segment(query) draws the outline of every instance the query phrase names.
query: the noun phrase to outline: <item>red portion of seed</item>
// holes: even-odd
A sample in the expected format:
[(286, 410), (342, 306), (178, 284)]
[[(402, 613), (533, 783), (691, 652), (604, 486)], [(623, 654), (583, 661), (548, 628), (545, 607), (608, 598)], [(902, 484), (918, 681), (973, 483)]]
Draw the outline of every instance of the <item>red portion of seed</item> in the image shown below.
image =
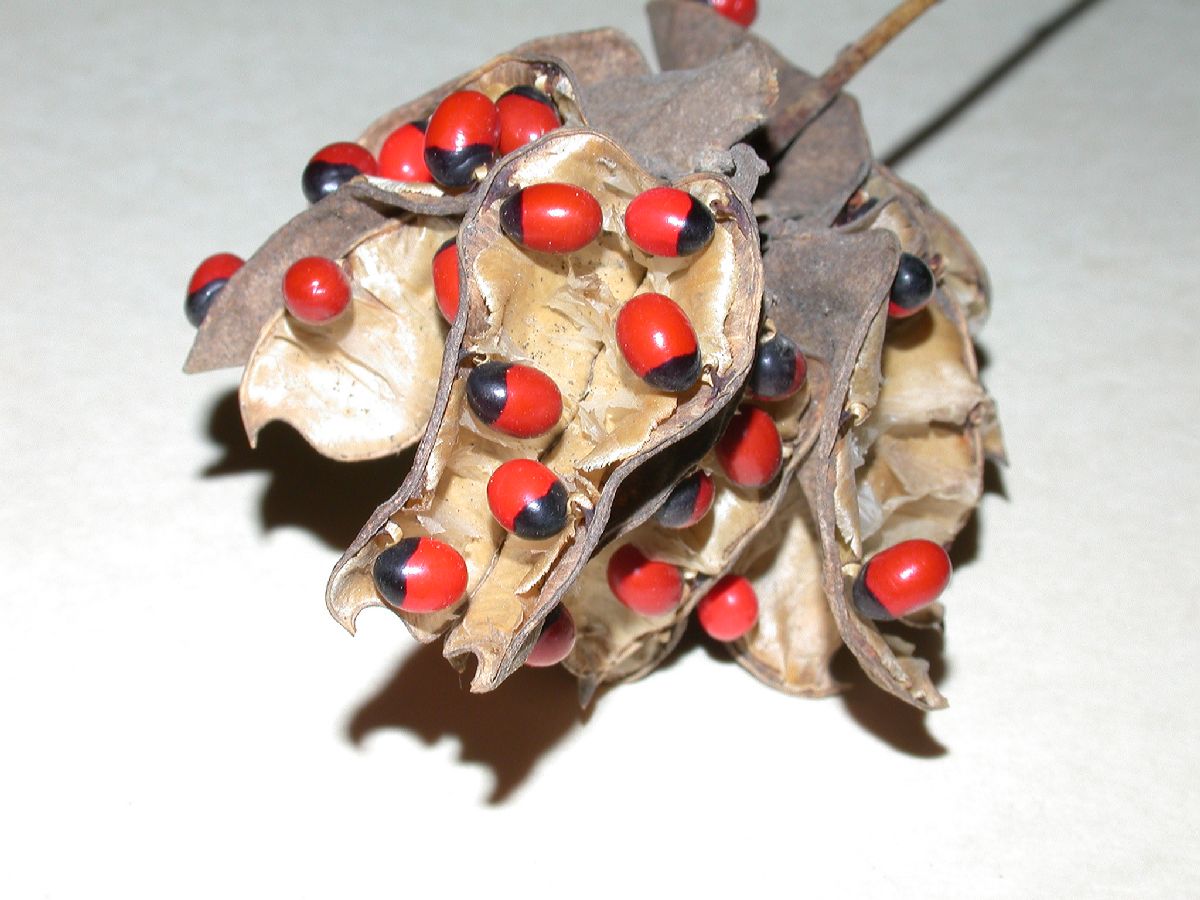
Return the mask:
[(487, 486), (487, 496), (489, 508), (497, 522), (508, 531), (532, 540), (542, 539), (558, 533), (567, 525), (567, 493), (561, 481), (549, 468), (533, 459), (515, 459), (504, 463), (492, 473)]
[(457, 602), (465, 592), (468, 580), (467, 568), (461, 555), (449, 545), (427, 537), (404, 539), (380, 553), (373, 566), (373, 576), (377, 589), (390, 606), (412, 612), (432, 612), (447, 608)]
[(782, 457), (781, 439), (774, 421), (765, 411), (756, 407), (744, 406), (733, 417), (715, 448), (718, 459), (727, 476), (736, 484), (746, 487), (761, 487), (773, 480), (781, 467)]
[(746, 29), (755, 21), (757, 14), (757, 0), (707, 0), (708, 4), (718, 13)]
[(228, 279), (244, 264), (244, 260), (232, 253), (218, 253), (208, 257), (201, 262), (192, 275), (186, 290), (189, 295), (198, 291), (214, 281)]
[(698, 603), (696, 613), (700, 624), (707, 634), (720, 641), (733, 641), (745, 635), (755, 624), (759, 611), (758, 599), (749, 581), (743, 576), (731, 574), (722, 577)]
[(375, 175), (378, 170), (376, 159), (367, 149), (356, 143), (350, 142), (336, 142), (320, 149), (311, 159), (310, 163), (316, 162), (331, 165), (339, 165), (351, 166), (364, 175)]
[(576, 632), (573, 619), (568, 610), (560, 604), (545, 619), (540, 635), (526, 660), (525, 665), (538, 668), (552, 666), (562, 661), (573, 649)]
[(928, 540), (914, 539), (899, 543), (878, 553), (865, 564), (855, 582), (853, 593), (856, 607), (866, 617), (878, 619), (899, 618), (935, 601), (948, 585), (951, 572), (951, 565), (948, 555), (941, 545)]
[(562, 122), (550, 98), (537, 89), (527, 86), (519, 86), (508, 91), (496, 101), (500, 122), (499, 154), (507, 154), (539, 138), (545, 134), (561, 126)]
[(666, 257), (686, 256), (696, 252), (709, 244), (715, 232), (715, 221), (707, 208), (686, 191), (668, 187), (658, 187), (644, 192), (631, 201), (625, 212), (624, 220), (627, 237), (640, 249), (647, 254)]
[(466, 90), (452, 93), (438, 105), (427, 125), (424, 155), (425, 162), (434, 179), (439, 183), (449, 187), (465, 187), (472, 182), (479, 167), (490, 163), (494, 158), (500, 135), (499, 115), (495, 104), (485, 95), (477, 91)]
[(571, 253), (581, 249), (596, 239), (603, 225), (603, 215), (599, 204), (591, 194), (575, 185), (549, 182), (528, 186), (503, 202), (500, 212), (500, 227), (508, 237), (522, 246), (535, 251), (554, 253)]
[(433, 177), (424, 161), (425, 137), (424, 122), (410, 122), (394, 130), (386, 139), (379, 153), (379, 173), (382, 177), (410, 183), (432, 183)]
[(460, 302), (460, 289), (459, 270), (456, 239), (452, 238), (441, 245), (433, 258), (432, 267), (434, 291), (438, 307), (445, 320), (452, 325), (455, 320)]
[(346, 310), (350, 303), (351, 287), (349, 280), (339, 265), (332, 260), (322, 257), (305, 257), (292, 264), (285, 273), (283, 280), (283, 291), (285, 306), (288, 312), (298, 320), (311, 325), (322, 325), (334, 320)]
[(646, 616), (662, 615), (674, 609), (682, 599), (683, 583), (679, 569), (666, 562), (648, 559), (635, 545), (628, 544), (618, 550), (610, 557), (607, 567), (607, 579), (610, 589), (619, 601), (633, 611)]
[(619, 311), (616, 323), (616, 335), (619, 349), (632, 370), (650, 385), (662, 390), (678, 392), (690, 388), (699, 377), (701, 365), (698, 341), (686, 313), (671, 299), (659, 293), (645, 293), (633, 297)]

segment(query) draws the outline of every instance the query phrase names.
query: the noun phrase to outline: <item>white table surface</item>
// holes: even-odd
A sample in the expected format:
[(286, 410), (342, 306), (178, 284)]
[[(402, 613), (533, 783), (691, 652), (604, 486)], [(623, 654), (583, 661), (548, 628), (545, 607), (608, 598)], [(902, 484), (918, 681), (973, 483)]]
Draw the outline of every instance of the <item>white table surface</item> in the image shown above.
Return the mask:
[[(999, 401), (1013, 465), (981, 506), (975, 556), (955, 573), (942, 684), (952, 708), (922, 717), (839, 668), (856, 686), (844, 698), (803, 702), (774, 693), (698, 643), (649, 680), (613, 691), (581, 722), (569, 678), (523, 671), (490, 697), (462, 691), (436, 650), (418, 649), (389, 613), (366, 613), (353, 640), (326, 615), (321, 594), (330, 565), (395, 479), (385, 463), (352, 472), (317, 460), (282, 428), (271, 430), (259, 454), (247, 450), (231, 399), (238, 373), (180, 374), (193, 331), (182, 316), (183, 284), (200, 257), (222, 248), (247, 254), (302, 205), (298, 173), (315, 147), (353, 134), (378, 113), (534, 35), (612, 24), (651, 47), (637, 1), (494, 3), (79, 2), (9, 0), (0, 11), (0, 260), (0, 460), (0, 893), (7, 897), (406, 897), (447, 882), (468, 896), (664, 896), (678, 883), (698, 896), (1196, 896), (1200, 875), (1198, 463), (1200, 108), (1200, 5), (1193, 0), (1102, 0), (1085, 8), (901, 160), (900, 169), (961, 225), (991, 268), (995, 313), (982, 338), (986, 382)], [(1061, 0), (952, 0), (935, 9), (853, 83), (879, 156), (892, 154), (1066, 6)], [(764, 1), (759, 29), (797, 62), (816, 70), (888, 8), (888, 0)]]

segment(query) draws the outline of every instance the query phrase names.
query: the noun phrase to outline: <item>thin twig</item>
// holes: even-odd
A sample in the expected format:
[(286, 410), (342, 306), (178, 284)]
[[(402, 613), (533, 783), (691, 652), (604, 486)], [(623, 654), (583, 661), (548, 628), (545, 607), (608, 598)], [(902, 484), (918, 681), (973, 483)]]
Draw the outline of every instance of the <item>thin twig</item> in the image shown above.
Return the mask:
[(790, 136), (780, 145), (779, 153), (783, 152), (809, 123), (834, 99), (847, 82), (904, 29), (939, 0), (903, 0), (855, 43), (841, 51), (835, 61), (803, 94), (778, 116), (772, 130)]

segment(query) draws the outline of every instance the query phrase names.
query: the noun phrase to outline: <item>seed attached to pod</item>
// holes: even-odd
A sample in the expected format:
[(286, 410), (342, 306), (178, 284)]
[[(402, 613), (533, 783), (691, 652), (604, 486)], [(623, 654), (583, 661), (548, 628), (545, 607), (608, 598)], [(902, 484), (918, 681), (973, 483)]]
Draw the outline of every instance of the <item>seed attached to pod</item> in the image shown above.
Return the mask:
[(416, 121), (400, 126), (387, 137), (379, 153), (379, 173), (383, 178), (412, 183), (430, 183), (434, 180), (424, 160), (426, 121)]
[(201, 262), (192, 275), (187, 286), (187, 295), (185, 303), (185, 314), (190, 324), (199, 327), (216, 297), (233, 274), (244, 265), (244, 260), (232, 253), (219, 253), (208, 257)]
[(562, 123), (551, 97), (531, 86), (520, 85), (509, 90), (499, 97), (496, 103), (500, 120), (499, 154), (504, 155), (527, 144), (560, 127)]
[(568, 610), (560, 603), (549, 613), (544, 621), (540, 635), (526, 660), (525, 665), (536, 668), (552, 666), (566, 658), (574, 647), (576, 631), (573, 619)]
[(659, 293), (645, 293), (633, 297), (619, 311), (616, 323), (616, 334), (618, 346), (623, 356), (634, 372), (651, 386), (663, 391), (678, 392), (689, 389), (698, 380), (701, 370), (701, 357), (696, 334), (685, 312), (671, 299)]
[(337, 142), (320, 149), (310, 160), (302, 173), (302, 191), (310, 203), (315, 203), (358, 175), (375, 175), (378, 171), (378, 165), (373, 155), (361, 145), (350, 142)]
[(902, 617), (935, 601), (948, 585), (951, 572), (951, 565), (948, 555), (941, 545), (928, 540), (913, 539), (898, 543), (876, 554), (864, 564), (854, 582), (852, 592), (854, 604), (859, 613), (866, 618), (886, 621)]
[(479, 168), (490, 164), (494, 159), (500, 136), (499, 116), (495, 104), (485, 95), (477, 91), (465, 90), (452, 93), (439, 104), (429, 120), (426, 130), (424, 160), (435, 181), (444, 186), (454, 188), (466, 187), (472, 183)]
[(447, 608), (457, 602), (466, 590), (468, 578), (465, 562), (459, 553), (447, 544), (427, 537), (405, 538), (380, 553), (373, 566), (373, 579), (377, 589), (387, 604), (395, 608), (411, 612), (432, 612)]
[(784, 335), (778, 334), (758, 345), (752, 369), (748, 381), (748, 394), (751, 398), (767, 401), (783, 400), (794, 395), (805, 385), (807, 370), (806, 358), (793, 341)]
[(751, 406), (742, 406), (730, 422), (715, 449), (718, 460), (730, 480), (743, 487), (761, 487), (771, 482), (780, 470), (782, 459), (782, 448), (780, 435), (773, 419), (764, 410)]
[(746, 29), (755, 21), (757, 14), (757, 0), (703, 0), (718, 13)]
[(929, 303), (934, 291), (935, 279), (928, 265), (917, 256), (907, 253), (901, 253), (897, 272), (890, 292), (888, 311), (890, 317), (896, 319), (906, 318), (919, 312)]
[(466, 389), (467, 400), (475, 416), (483, 423), (505, 434), (520, 438), (531, 438), (545, 433), (556, 425), (562, 413), (562, 397), (554, 381), (540, 370), (526, 365), (489, 361), (475, 368), (467, 378)]
[(601, 208), (595, 198), (585, 190), (574, 185), (549, 182), (527, 186), (503, 202), (499, 215), (501, 229), (511, 240), (530, 250), (562, 254), (576, 252), (594, 241), (601, 231), (603, 220)]
[(750, 582), (743, 576), (731, 574), (721, 578), (699, 602), (695, 610), (701, 627), (714, 639), (726, 642), (736, 640), (747, 634), (757, 621), (759, 606), (756, 594)]
[(648, 559), (635, 545), (628, 544), (618, 550), (610, 557), (606, 571), (609, 588), (619, 601), (633, 611), (646, 616), (662, 615), (676, 608), (682, 598), (683, 582), (678, 568), (666, 562)]
[(300, 321), (310, 325), (324, 325), (339, 317), (348, 307), (351, 299), (351, 286), (349, 280), (339, 265), (331, 259), (320, 257), (305, 257), (292, 264), (285, 273), (283, 280), (283, 294), (286, 311)]
[(664, 527), (675, 529), (689, 528), (699, 522), (711, 509), (715, 495), (715, 486), (710, 474), (702, 470), (698, 470), (677, 484), (664, 504), (655, 512), (655, 520)]
[(697, 252), (709, 244), (715, 232), (715, 221), (709, 209), (697, 199), (685, 191), (669, 187), (657, 187), (640, 194), (627, 207), (624, 218), (626, 232), (630, 240), (645, 253), (656, 256), (669, 257), (687, 256)]
[(432, 261), (433, 282), (436, 301), (443, 318), (452, 325), (456, 318), (460, 301), (459, 264), (456, 239), (452, 237), (443, 243), (436, 252)]
[(568, 496), (565, 486), (549, 468), (532, 459), (515, 459), (504, 463), (494, 471), (487, 484), (487, 499), (492, 515), (506, 530), (522, 538), (533, 540), (545, 539), (559, 533), (566, 527), (568, 519)]

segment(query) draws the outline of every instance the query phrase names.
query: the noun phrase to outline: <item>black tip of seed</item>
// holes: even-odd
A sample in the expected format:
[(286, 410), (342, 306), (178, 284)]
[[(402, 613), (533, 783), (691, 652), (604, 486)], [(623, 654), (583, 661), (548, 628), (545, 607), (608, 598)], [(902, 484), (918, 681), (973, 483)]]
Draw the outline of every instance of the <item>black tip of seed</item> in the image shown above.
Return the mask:
[(912, 254), (902, 252), (891, 292), (891, 301), (899, 307), (906, 310), (915, 310), (928, 301), (933, 293), (935, 281), (931, 270), (923, 260)]
[(523, 192), (519, 192), (503, 202), (499, 214), (500, 227), (504, 234), (519, 245), (523, 245)]
[(862, 617), (877, 621), (891, 621), (895, 618), (883, 607), (866, 586), (865, 581), (866, 565), (860, 571), (853, 584), (852, 591), (852, 597), (855, 608)]
[(701, 370), (701, 360), (698, 351), (672, 358), (656, 367), (647, 371), (643, 377), (646, 382), (657, 389), (672, 392), (680, 392), (689, 389), (698, 380)]
[(185, 303), (185, 314), (189, 323), (197, 328), (201, 325), (217, 295), (227, 283), (228, 279), (221, 278), (213, 280), (187, 296)]
[(491, 425), (499, 418), (505, 407), (508, 398), (507, 373), (511, 364), (490, 360), (475, 368), (468, 376), (466, 386), (466, 394), (469, 405), (476, 417), (485, 424)]
[(319, 160), (314, 160), (305, 167), (302, 176), (302, 190), (309, 203), (315, 203), (333, 193), (342, 185), (361, 174), (360, 170), (352, 165), (323, 162)]
[(513, 532), (520, 537), (531, 540), (538, 540), (550, 537), (560, 532), (566, 527), (568, 495), (563, 483), (555, 481), (545, 495), (529, 503), (513, 520)]
[(372, 569), (374, 581), (377, 589), (387, 604), (397, 608), (402, 608), (406, 597), (407, 589), (405, 567), (410, 558), (417, 552), (421, 538), (405, 538), (383, 551), (376, 559)]
[(655, 520), (661, 525), (668, 528), (682, 528), (690, 522), (695, 512), (697, 498), (699, 494), (703, 476), (701, 472), (696, 472), (679, 483), (673, 490), (664, 504), (655, 513)]
[(475, 172), (482, 166), (490, 164), (494, 158), (494, 148), (485, 144), (472, 144), (457, 150), (449, 150), (437, 147), (426, 147), (424, 153), (425, 163), (435, 180), (442, 186), (454, 188), (468, 187), (475, 179)]
[(790, 339), (780, 333), (758, 346), (752, 370), (749, 379), (749, 389), (755, 396), (767, 399), (779, 398), (787, 395), (792, 388), (796, 375), (798, 348)]
[(712, 239), (715, 232), (715, 221), (709, 209), (695, 197), (691, 197), (691, 206), (677, 241), (677, 252), (680, 257), (690, 255), (704, 248)]

